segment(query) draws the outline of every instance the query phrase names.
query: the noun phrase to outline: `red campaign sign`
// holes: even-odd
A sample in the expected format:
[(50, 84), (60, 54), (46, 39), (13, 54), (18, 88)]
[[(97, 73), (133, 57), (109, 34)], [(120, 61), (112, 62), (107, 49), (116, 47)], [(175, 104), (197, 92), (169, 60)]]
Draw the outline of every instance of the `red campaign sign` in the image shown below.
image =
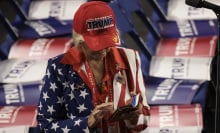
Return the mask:
[(213, 57), (214, 55), (217, 43), (217, 36), (208, 36), (204, 37), (200, 37), (184, 38), (172, 38), (161, 39), (158, 44), (156, 51), (156, 56), (183, 56), (187, 57), (192, 56), (209, 57)]
[(192, 104), (188, 105), (170, 105), (152, 106), (151, 109), (151, 116), (150, 120), (149, 127), (156, 128), (162, 128), (167, 127), (171, 128), (174, 127), (178, 128), (187, 127), (203, 127), (203, 122), (201, 106), (198, 104)]
[(35, 106), (0, 106), (0, 127), (18, 126), (27, 125), (31, 127), (36, 127), (37, 125), (36, 117), (37, 113), (37, 107)]
[(42, 39), (22, 39), (15, 42), (12, 46), (9, 52), (9, 57), (7, 58), (15, 58), (32, 59), (47, 59), (55, 56), (65, 52), (72, 47), (72, 39), (70, 38), (52, 38), (48, 39), (44, 38), (40, 38)]

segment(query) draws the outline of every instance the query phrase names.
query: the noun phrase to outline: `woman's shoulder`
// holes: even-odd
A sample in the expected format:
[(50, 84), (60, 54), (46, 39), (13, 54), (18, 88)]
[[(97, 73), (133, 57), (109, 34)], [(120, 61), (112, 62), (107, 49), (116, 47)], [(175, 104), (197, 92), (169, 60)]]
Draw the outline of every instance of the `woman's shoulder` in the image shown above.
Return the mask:
[(63, 59), (64, 54), (59, 54), (59, 55), (52, 57), (48, 59), (48, 66), (54, 67), (54, 69), (56, 69), (63, 68), (67, 66), (66, 64), (61, 63), (62, 57)]
[(64, 55), (65, 54), (59, 54), (59, 55), (52, 57), (48, 59), (48, 62), (52, 63), (56, 63), (56, 64), (60, 63), (60, 62), (62, 59)]

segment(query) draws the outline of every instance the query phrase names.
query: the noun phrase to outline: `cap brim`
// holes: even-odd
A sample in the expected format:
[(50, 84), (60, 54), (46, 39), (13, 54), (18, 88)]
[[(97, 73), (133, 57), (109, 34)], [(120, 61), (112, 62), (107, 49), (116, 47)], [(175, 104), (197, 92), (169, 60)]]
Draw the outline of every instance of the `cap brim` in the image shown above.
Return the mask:
[(109, 33), (111, 34), (101, 34), (93, 36), (89, 35), (85, 35), (83, 36), (86, 43), (89, 48), (93, 51), (97, 51), (105, 49), (111, 47), (120, 45), (120, 40), (118, 34), (114, 33)]

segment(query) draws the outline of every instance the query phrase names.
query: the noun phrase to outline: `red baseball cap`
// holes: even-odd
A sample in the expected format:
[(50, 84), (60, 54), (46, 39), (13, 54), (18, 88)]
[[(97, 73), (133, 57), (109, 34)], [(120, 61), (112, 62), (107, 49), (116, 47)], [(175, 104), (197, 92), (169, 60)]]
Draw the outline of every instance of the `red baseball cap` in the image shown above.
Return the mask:
[(109, 47), (120, 45), (120, 41), (116, 26), (116, 22), (114, 13), (110, 6), (105, 2), (101, 1), (89, 1), (91, 2), (86, 2), (80, 6), (78, 10), (76, 12), (73, 19), (73, 28), (75, 31), (83, 36), (86, 43), (90, 49), (94, 51), (98, 51)]

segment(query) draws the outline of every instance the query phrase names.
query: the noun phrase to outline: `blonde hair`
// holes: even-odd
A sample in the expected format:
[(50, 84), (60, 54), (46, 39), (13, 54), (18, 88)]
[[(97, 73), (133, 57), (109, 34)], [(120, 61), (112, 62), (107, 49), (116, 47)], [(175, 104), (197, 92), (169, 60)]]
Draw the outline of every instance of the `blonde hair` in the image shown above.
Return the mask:
[(85, 41), (82, 35), (78, 33), (73, 30), (72, 32), (72, 36), (74, 45), (78, 47), (80, 43), (81, 44), (85, 42)]

